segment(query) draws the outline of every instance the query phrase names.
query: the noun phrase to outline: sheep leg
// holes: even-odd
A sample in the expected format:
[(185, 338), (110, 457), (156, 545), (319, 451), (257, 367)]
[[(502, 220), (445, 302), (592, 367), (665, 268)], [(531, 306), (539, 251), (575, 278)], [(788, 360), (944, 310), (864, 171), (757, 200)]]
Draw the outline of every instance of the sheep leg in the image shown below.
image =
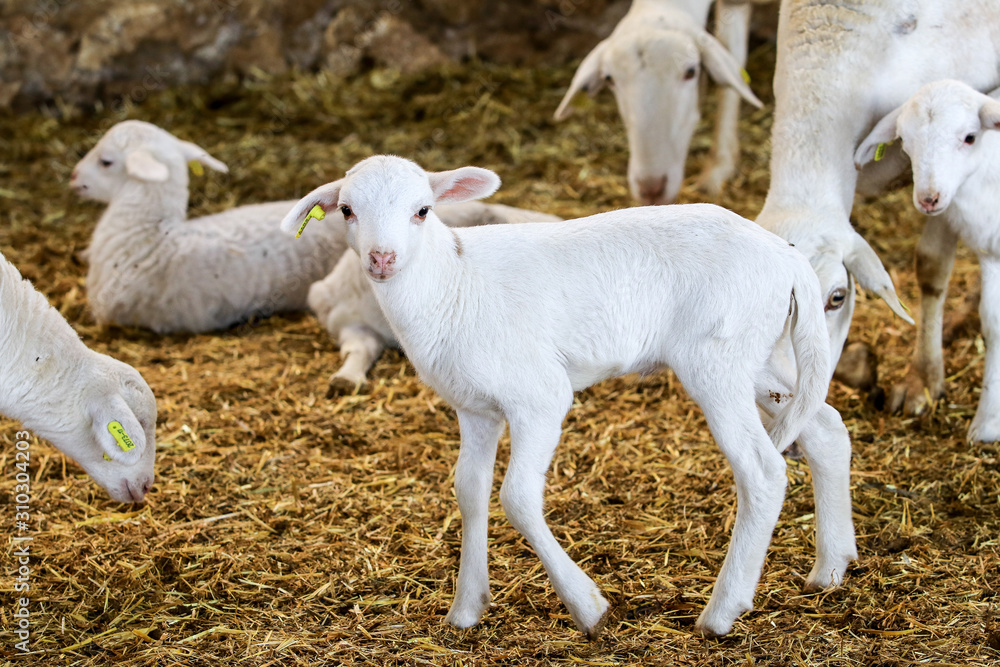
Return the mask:
[(1000, 258), (980, 256), (981, 282), (980, 317), (986, 352), (982, 389), (979, 405), (968, 432), (969, 441), (991, 442), (1000, 440), (1000, 352), (996, 349), (1000, 341), (997, 337), (1000, 332)]
[[(707, 161), (697, 183), (698, 188), (712, 195), (718, 195), (726, 181), (735, 173), (740, 155), (738, 126), (741, 98), (734, 88), (720, 85), (718, 92), (718, 107), (713, 144)], [(716, 3), (715, 35), (741, 65), (746, 63), (748, 44), (748, 33), (751, 10), (750, 2), (736, 3), (721, 0)]]
[(561, 434), (561, 424), (566, 411), (531, 415), (532, 420), (510, 418), (511, 436), (511, 450), (510, 463), (501, 488), (500, 498), (508, 520), (527, 540), (541, 560), (557, 594), (568, 609), (575, 624), (590, 639), (596, 639), (606, 622), (608, 603), (601, 594), (596, 584), (570, 558), (555, 539), (545, 521), (543, 507), (545, 477)]
[(896, 412), (902, 410), (907, 415), (919, 415), (925, 412), (931, 404), (944, 394), (945, 388), (942, 340), (942, 324), (946, 293), (954, 261), (958, 238), (942, 218), (928, 218), (916, 249), (915, 267), (921, 293), (921, 312), (919, 320), (914, 356), (904, 380), (895, 386), (890, 394), (889, 411)]
[(459, 628), (467, 628), (477, 624), (490, 602), (487, 549), (488, 514), (497, 444), (504, 425), (503, 420), (459, 410), (458, 415), (461, 437), (461, 445), (455, 472), (454, 486), (462, 520), (462, 543), (456, 594), (446, 619), (448, 623)]
[(696, 630), (707, 636), (727, 635), (740, 613), (753, 609), (753, 599), (771, 537), (782, 507), (786, 486), (785, 463), (765, 430), (750, 393), (737, 387), (707, 387), (699, 392), (686, 383), (689, 393), (701, 405), (712, 434), (732, 468), (737, 489), (737, 512), (730, 545), (708, 603), (696, 622)]
[(330, 378), (327, 394), (327, 398), (352, 393), (367, 381), (367, 372), (385, 349), (384, 341), (368, 327), (350, 325), (342, 328), (339, 333), (340, 351), (343, 361), (342, 365)]

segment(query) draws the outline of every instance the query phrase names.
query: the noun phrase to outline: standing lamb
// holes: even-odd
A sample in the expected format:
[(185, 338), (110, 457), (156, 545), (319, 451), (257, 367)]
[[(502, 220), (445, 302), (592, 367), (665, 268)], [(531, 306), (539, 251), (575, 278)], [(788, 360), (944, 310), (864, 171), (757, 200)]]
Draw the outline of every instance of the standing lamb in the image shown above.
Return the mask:
[[(708, 635), (727, 634), (740, 613), (752, 608), (753, 596), (785, 492), (785, 463), (780, 453), (797, 438), (813, 466), (819, 555), (806, 583), (813, 588), (839, 584), (856, 553), (849, 492), (850, 438), (837, 412), (823, 403), (828, 377), (827, 339), (816, 275), (803, 257), (788, 244), (735, 214), (711, 205), (625, 209), (565, 223), (505, 225), (450, 230), (432, 210), (439, 204), (488, 196), (500, 183), (493, 171), (471, 167), (431, 174), (402, 157), (376, 156), (359, 163), (341, 180), (316, 189), (297, 204), (281, 224), (294, 231), (313, 207), (340, 211), (348, 224), (348, 242), (360, 257), (386, 319), (420, 376), (457, 409), (462, 441), (455, 476), (455, 489), (463, 519), (462, 552), (455, 599), (446, 620), (462, 629), (476, 624), (489, 604), (487, 520), (497, 442), (506, 420), (511, 432), (511, 456), (500, 494), (507, 517), (534, 548), (578, 628), (593, 639), (604, 625), (609, 607), (596, 585), (561, 549), (542, 515), (545, 476), (575, 391), (610, 377), (670, 367), (704, 411), (709, 427), (733, 468), (739, 502), (731, 546), (697, 630)], [(782, 363), (793, 357), (796, 369)]]
[(636, 0), (608, 38), (600, 42), (582, 61), (554, 116), (559, 121), (571, 115), (571, 101), (580, 91), (594, 96), (606, 85), (612, 89), (625, 127), (629, 146), (628, 182), (633, 198), (643, 204), (662, 204), (674, 202), (682, 184), (688, 147), (699, 118), (699, 75), (702, 64), (716, 82), (733, 91), (721, 100), (713, 156), (703, 175), (703, 186), (715, 193), (734, 172), (739, 153), (737, 130), (739, 96), (759, 108), (762, 104), (743, 79), (750, 1), (718, 2), (718, 29), (739, 53), (735, 58), (726, 47), (704, 29), (712, 0)]
[(87, 279), (90, 306), (98, 322), (148, 328), (158, 333), (210, 331), (225, 328), (256, 315), (305, 309), (309, 285), (327, 275), (346, 248), (343, 223), (332, 220), (319, 221), (316, 245), (298, 244), (275, 229), (294, 202), (286, 201), (244, 206), (193, 220), (187, 219), (189, 161), (225, 173), (226, 166), (193, 143), (181, 140), (161, 128), (145, 122), (130, 120), (115, 124), (74, 168), (70, 185), (81, 196), (109, 203), (95, 230), (87, 253), (90, 266)]
[[(338, 344), (343, 359), (342, 366), (330, 377), (327, 394), (328, 398), (355, 391), (367, 381), (367, 373), (386, 347), (400, 347), (381, 311), (357, 254), (352, 251), (344, 252), (331, 274), (310, 286), (308, 297), (309, 307)], [(497, 204), (485, 204), (475, 200), (453, 204), (443, 204), (435, 210), (444, 223), (453, 228), (487, 224), (504, 224), (530, 222), (561, 221), (559, 217), (534, 211)]]
[[(883, 299), (900, 318), (912, 322), (899, 303), (891, 280), (872, 247), (851, 227), (850, 216), (858, 177), (853, 158), (854, 149), (876, 121), (927, 82), (949, 77), (958, 78), (983, 91), (1000, 85), (1000, 15), (993, 0), (787, 0), (781, 4), (774, 90), (776, 104), (772, 138), (771, 185), (757, 223), (791, 242), (810, 259), (822, 286), (830, 335), (831, 370), (836, 366), (849, 330), (855, 302), (854, 281)], [(889, 155), (875, 167), (903, 167), (897, 156)], [(930, 225), (923, 236), (939, 235), (943, 225)], [(868, 171), (861, 180), (882, 179), (888, 175)]]
[(56, 448), (75, 461), (117, 502), (141, 502), (152, 487), (154, 477), (156, 406), (153, 394), (138, 372), (126, 364), (88, 349), (61, 315), (24, 279), (13, 265), (0, 254), (0, 414), (22, 422), (25, 428), (52, 443)]
[[(981, 320), (987, 348), (982, 393), (979, 406), (968, 430), (969, 441), (1000, 441), (1000, 303), (1000, 132), (1000, 102), (959, 81), (945, 80), (926, 85), (905, 103), (883, 118), (858, 148), (855, 157), (858, 167), (881, 158), (888, 144), (901, 137), (903, 150), (910, 157), (914, 180), (913, 201), (918, 210), (930, 216), (940, 216), (946, 226), (978, 255), (982, 275)], [(933, 248), (942, 254), (938, 261), (949, 268), (944, 277), (944, 288), (936, 291), (922, 290), (920, 323), (912, 367), (920, 373), (921, 386), (928, 388), (932, 400), (944, 395), (945, 383), (941, 330), (948, 275), (954, 260), (955, 243)], [(926, 225), (940, 224), (930, 218)]]

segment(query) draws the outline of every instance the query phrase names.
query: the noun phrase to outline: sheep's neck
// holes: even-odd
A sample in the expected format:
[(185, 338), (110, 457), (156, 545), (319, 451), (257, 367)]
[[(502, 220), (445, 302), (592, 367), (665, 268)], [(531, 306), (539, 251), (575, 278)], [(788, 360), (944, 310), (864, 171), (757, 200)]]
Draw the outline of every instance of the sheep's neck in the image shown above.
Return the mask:
[(187, 216), (188, 194), (187, 187), (170, 184), (153, 184), (131, 181), (122, 188), (109, 205), (101, 221), (102, 225), (124, 228), (131, 232), (139, 232), (145, 227), (158, 229), (164, 224), (185, 222)]
[(706, 25), (708, 14), (712, 0), (635, 0), (629, 11), (630, 16), (647, 16), (653, 14), (666, 14), (679, 11), (690, 16), (698, 25), (702, 26)]
[(22, 420), (29, 418), (37, 422), (40, 416), (32, 413), (40, 408), (39, 400), (45, 394), (69, 385), (68, 376), (76, 371), (77, 365), (71, 362), (79, 352), (75, 348), (83, 347), (77, 335), (45, 298), (21, 278), (14, 267), (0, 259), (0, 355), (0, 378), (4, 379), (0, 393), (0, 413), (12, 418)]

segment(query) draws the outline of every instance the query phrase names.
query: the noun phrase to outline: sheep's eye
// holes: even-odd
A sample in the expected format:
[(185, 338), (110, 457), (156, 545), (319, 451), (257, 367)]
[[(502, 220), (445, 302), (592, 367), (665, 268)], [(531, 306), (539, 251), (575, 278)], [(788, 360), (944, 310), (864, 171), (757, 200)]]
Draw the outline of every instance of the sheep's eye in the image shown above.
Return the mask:
[(340, 209), (345, 219), (350, 218), (353, 213), (350, 207), (346, 205), (342, 205)]
[(843, 306), (846, 300), (847, 292), (846, 288), (838, 288), (831, 293), (825, 306), (825, 311), (839, 310)]
[(970, 145), (974, 144), (976, 139), (976, 135), (973, 133), (969, 133), (964, 139), (964, 143)]
[(106, 168), (112, 166), (113, 162), (112, 160), (102, 159), (99, 160), (101, 166)]
[(684, 74), (684, 80), (690, 80), (694, 78), (697, 74), (697, 68), (693, 66), (687, 69)]
[(425, 206), (419, 209), (417, 213), (417, 217), (423, 219), (424, 219), (429, 212), (431, 207)]

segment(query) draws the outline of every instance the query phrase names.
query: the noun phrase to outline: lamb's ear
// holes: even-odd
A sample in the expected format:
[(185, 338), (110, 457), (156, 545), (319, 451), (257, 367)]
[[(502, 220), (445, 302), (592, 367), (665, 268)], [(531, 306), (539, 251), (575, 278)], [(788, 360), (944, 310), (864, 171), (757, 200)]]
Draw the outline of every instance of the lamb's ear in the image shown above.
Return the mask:
[(126, 172), (132, 177), (149, 182), (165, 182), (169, 177), (169, 170), (167, 165), (157, 159), (148, 149), (138, 148), (128, 152), (125, 159)]
[(1000, 101), (993, 99), (987, 99), (980, 108), (979, 115), (982, 127), (985, 130), (993, 129), (994, 130), (1000, 130)]
[(189, 162), (194, 161), (212, 169), (224, 173), (228, 173), (228, 169), (227, 165), (209, 154), (206, 150), (191, 142), (179, 140), (180, 148), (185, 160)]
[(744, 71), (729, 51), (713, 36), (704, 30), (694, 36), (704, 67), (717, 84), (730, 86), (736, 90), (744, 100), (758, 108), (762, 108), (763, 104), (756, 96), (744, 78)]
[(886, 145), (898, 138), (897, 127), (897, 121), (903, 109), (902, 105), (890, 112), (879, 121), (868, 135), (861, 143), (855, 153), (854, 159), (856, 167), (860, 169), (866, 164), (876, 159), (881, 159), (881, 155), (877, 154), (880, 145)]
[(487, 197), (495, 192), (499, 187), (501, 182), (499, 176), (490, 170), (477, 167), (468, 166), (453, 170), (438, 172), (429, 172), (428, 177), (436, 203), (455, 203)]
[(105, 459), (128, 465), (134, 464), (139, 461), (146, 446), (145, 432), (122, 397), (115, 395), (90, 405), (88, 409), (92, 420), (92, 435), (100, 445)]
[(570, 86), (563, 98), (554, 115), (555, 120), (560, 121), (568, 117), (572, 112), (571, 101), (580, 92), (587, 92), (590, 97), (594, 97), (604, 87), (605, 79), (600, 67), (603, 53), (607, 46), (607, 40), (602, 40), (583, 60), (575, 73)]
[(914, 324), (913, 320), (906, 309), (900, 302), (897, 296), (891, 279), (874, 250), (858, 233), (852, 232), (853, 236), (851, 245), (844, 257), (844, 265), (850, 273), (865, 290), (872, 292), (882, 298), (893, 312), (909, 324)]
[(281, 221), (281, 229), (286, 232), (295, 233), (296, 239), (300, 236), (308, 223), (312, 218), (321, 219), (337, 206), (343, 179), (320, 186), (305, 196), (296, 204), (292, 208)]

